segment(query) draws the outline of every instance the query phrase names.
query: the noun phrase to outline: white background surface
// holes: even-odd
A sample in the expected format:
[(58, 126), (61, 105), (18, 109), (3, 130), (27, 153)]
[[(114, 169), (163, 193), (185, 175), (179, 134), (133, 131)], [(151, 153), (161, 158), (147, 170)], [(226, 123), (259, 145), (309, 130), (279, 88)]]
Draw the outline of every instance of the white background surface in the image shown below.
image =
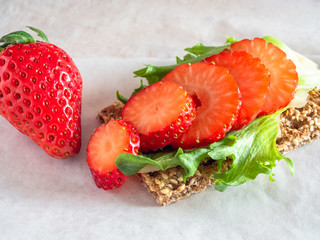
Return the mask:
[(83, 130), (83, 145), (80, 155), (71, 159), (57, 160), (49, 157), (30, 140), (21, 134), (1, 117), (0, 122), (0, 239), (166, 239), (258, 239), (319, 239), (320, 230), (320, 176), (319, 171), (320, 140), (287, 154), (294, 160), (296, 173), (292, 178), (287, 167), (282, 161), (275, 170), (275, 182), (271, 184), (265, 176), (259, 176), (256, 181), (219, 193), (212, 188), (167, 207), (159, 207), (134, 177), (130, 177), (125, 185), (119, 189), (107, 192), (96, 188), (86, 163), (85, 150), (90, 134), (99, 123), (95, 118), (99, 110), (115, 101), (115, 90), (120, 90), (125, 96), (129, 94), (139, 81), (133, 78), (132, 71), (143, 67), (143, 63), (172, 63), (176, 55), (182, 56), (184, 48), (199, 42), (210, 45), (219, 45), (224, 43), (226, 36), (233, 36), (238, 39), (269, 35), (279, 38), (296, 50), (320, 62), (319, 1), (65, 1), (34, 1), (0, 0), (1, 36), (13, 31), (25, 29), (24, 26), (29, 25), (42, 29), (53, 43), (65, 49), (74, 59), (80, 70), (84, 81), (82, 126)]

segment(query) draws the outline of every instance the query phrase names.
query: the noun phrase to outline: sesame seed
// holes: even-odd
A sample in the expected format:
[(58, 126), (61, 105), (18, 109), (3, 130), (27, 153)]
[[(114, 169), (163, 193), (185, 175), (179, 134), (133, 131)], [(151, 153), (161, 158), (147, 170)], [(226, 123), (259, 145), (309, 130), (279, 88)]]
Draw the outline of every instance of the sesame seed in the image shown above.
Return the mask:
[(170, 190), (167, 188), (165, 188), (160, 191), (162, 194), (168, 194)]
[(168, 175), (167, 175), (164, 173), (161, 174), (162, 178), (167, 179), (168, 179)]

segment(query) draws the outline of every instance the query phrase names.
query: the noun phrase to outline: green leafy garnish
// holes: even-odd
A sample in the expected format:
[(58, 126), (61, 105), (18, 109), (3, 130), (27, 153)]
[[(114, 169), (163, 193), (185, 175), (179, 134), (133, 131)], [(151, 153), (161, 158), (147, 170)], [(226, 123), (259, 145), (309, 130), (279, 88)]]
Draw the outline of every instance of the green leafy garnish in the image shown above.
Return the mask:
[(299, 86), (298, 90), (311, 90), (316, 86), (320, 87), (320, 70), (316, 70), (307, 72), (306, 73), (299, 76)]
[(177, 64), (166, 66), (155, 66), (148, 64), (145, 68), (138, 70), (134, 72), (135, 76), (145, 78), (147, 79), (149, 85), (159, 81), (169, 72), (179, 65), (187, 63), (192, 63), (199, 62), (204, 59), (213, 55), (213, 54), (217, 54), (219, 53), (230, 46), (230, 43), (226, 43), (228, 44), (222, 46), (216, 47), (209, 47), (205, 46), (202, 44), (198, 44), (191, 48), (186, 48), (185, 50), (190, 53), (186, 55), (185, 55), (183, 59), (177, 58)]
[(266, 174), (271, 181), (273, 174), (272, 170), (276, 165), (276, 160), (284, 159), (288, 165), (293, 175), (293, 164), (290, 159), (282, 155), (276, 147), (275, 143), (279, 127), (276, 117), (279, 113), (258, 118), (246, 127), (238, 131), (228, 133), (225, 138), (206, 147), (183, 151), (182, 149), (174, 150), (170, 149), (162, 152), (150, 153), (136, 156), (126, 153), (120, 154), (116, 161), (116, 164), (120, 171), (127, 175), (131, 175), (137, 173), (148, 164), (156, 165), (159, 169), (165, 170), (173, 166), (180, 165), (184, 170), (184, 180), (189, 177), (194, 175), (201, 161), (207, 158), (210, 158), (218, 161), (220, 171), (222, 162), (229, 158), (233, 159), (232, 167), (228, 171), (215, 173), (211, 176), (217, 179), (215, 188), (220, 191), (224, 191), (227, 186), (236, 186), (256, 178), (258, 174)]
[(176, 60), (177, 64), (182, 64), (183, 62), (187, 62), (192, 60), (194, 57), (195, 56), (191, 54), (186, 54), (183, 58), (183, 59), (178, 58), (180, 57), (176, 57)]
[(230, 43), (231, 44), (236, 42), (239, 40), (237, 40), (233, 37), (227, 37), (226, 43)]
[(231, 44), (238, 41), (231, 37), (228, 37), (225, 45), (219, 46), (206, 46), (200, 43), (196, 44), (194, 47), (183, 49), (188, 52), (182, 59), (176, 56), (176, 64), (172, 65), (164, 66), (154, 66), (150, 64), (146, 65), (146, 67), (142, 69), (138, 70), (134, 72), (135, 76), (142, 77), (147, 79), (149, 85), (159, 81), (169, 72), (179, 65), (188, 63), (192, 63), (199, 62), (202, 60), (215, 54), (219, 54), (221, 52), (225, 49), (229, 48)]
[[(131, 95), (131, 97), (140, 91), (147, 86), (145, 85), (144, 84), (142, 78), (140, 81), (140, 87), (136, 88)], [(118, 90), (116, 93), (116, 95), (117, 99), (121, 102), (125, 104), (128, 100), (128, 99), (122, 96), (119, 92)]]
[(133, 92), (131, 96), (135, 95), (137, 93), (142, 90), (142, 89), (146, 87), (146, 85), (144, 85), (142, 78), (140, 81), (140, 87), (136, 88)]
[(148, 164), (152, 164), (162, 170), (165, 170), (171, 167), (179, 165), (184, 168), (184, 179), (194, 175), (200, 163), (203, 159), (208, 158), (208, 152), (211, 150), (207, 148), (200, 148), (190, 151), (183, 151), (180, 147), (178, 150), (170, 149), (166, 149), (160, 152), (144, 154), (145, 155), (133, 155), (128, 153), (124, 153), (120, 154), (116, 160), (116, 164), (119, 170), (125, 174), (129, 176), (134, 174), (138, 172)]
[(127, 101), (128, 103), (128, 99), (123, 96), (118, 92), (120, 91), (117, 91), (116, 94), (117, 99), (121, 102), (125, 104)]
[(276, 146), (276, 140), (279, 129), (279, 125), (276, 119), (280, 112), (270, 115), (258, 118), (247, 126), (240, 130), (228, 133), (227, 136), (233, 135), (237, 140), (235, 144), (231, 147), (217, 148), (213, 151), (209, 153), (209, 156), (214, 159), (225, 159), (230, 156), (233, 160), (233, 165), (228, 171), (221, 173), (214, 173), (212, 177), (216, 178), (215, 188), (220, 191), (225, 190), (227, 186), (236, 186), (255, 179), (258, 174), (264, 174), (268, 176), (270, 180), (273, 180), (273, 174), (272, 170), (276, 165), (276, 160), (284, 159), (289, 167), (292, 175), (294, 171), (293, 164), (291, 160), (280, 153)]

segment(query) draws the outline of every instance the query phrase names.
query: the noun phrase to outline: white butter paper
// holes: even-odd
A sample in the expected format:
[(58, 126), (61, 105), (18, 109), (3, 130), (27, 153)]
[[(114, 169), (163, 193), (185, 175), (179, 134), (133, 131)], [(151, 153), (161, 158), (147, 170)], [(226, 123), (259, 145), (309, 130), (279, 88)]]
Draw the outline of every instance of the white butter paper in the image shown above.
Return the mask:
[(143, 67), (145, 63), (167, 64), (174, 62), (175, 55), (183, 56), (183, 49), (199, 42), (217, 45), (223, 43), (227, 34), (238, 38), (271, 35), (283, 40), (296, 50), (310, 57), (320, 65), (319, 30), (320, 22), (319, 13), (320, 5), (318, 1), (167, 1), (155, 4), (150, 1), (14, 1), (0, 1), (1, 35), (32, 25), (45, 31), (51, 41), (62, 47), (74, 57), (84, 80), (82, 115), (82, 149), (80, 154), (74, 158), (59, 160), (49, 157), (29, 139), (0, 117), (0, 239), (199, 239), (319, 239), (320, 231), (320, 140), (287, 154), (295, 164), (295, 173), (292, 177), (285, 162), (280, 162), (275, 170), (275, 182), (271, 182), (264, 176), (238, 187), (230, 188), (224, 193), (217, 192), (211, 187), (203, 192), (166, 207), (160, 207), (141, 184), (133, 177), (129, 177), (126, 184), (117, 190), (103, 191), (95, 186), (86, 162), (86, 147), (91, 134), (99, 123), (96, 117), (99, 110), (115, 101), (116, 89), (127, 97), (139, 84), (139, 78), (133, 78), (132, 71)]

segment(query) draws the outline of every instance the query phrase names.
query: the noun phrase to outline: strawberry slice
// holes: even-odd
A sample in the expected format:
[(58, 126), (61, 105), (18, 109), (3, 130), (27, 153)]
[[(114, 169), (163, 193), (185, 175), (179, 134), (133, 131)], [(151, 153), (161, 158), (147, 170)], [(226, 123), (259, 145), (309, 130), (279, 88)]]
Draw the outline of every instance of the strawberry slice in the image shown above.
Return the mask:
[(166, 75), (163, 79), (164, 82), (174, 82), (184, 87), (193, 98), (196, 104), (196, 117), (192, 125), (180, 138), (176, 139), (172, 142), (172, 147), (180, 147), (184, 149), (191, 149), (189, 148), (204, 146), (212, 142), (217, 141), (223, 138), (226, 132), (230, 129), (236, 118), (236, 115), (241, 105), (239, 89), (232, 75), (225, 68), (202, 62), (203, 63), (183, 64), (177, 67)]
[(125, 105), (121, 113), (122, 118), (133, 123), (140, 135), (141, 142), (140, 147), (140, 151), (147, 152), (151, 150), (155, 151), (171, 143), (172, 140), (177, 138), (189, 128), (195, 118), (195, 105), (190, 95), (180, 86), (175, 83), (159, 81), (145, 88), (133, 96), (129, 100)]
[(97, 186), (106, 190), (117, 188), (124, 184), (127, 178), (127, 176), (120, 172), (116, 166), (115, 163), (116, 158), (122, 153), (127, 152), (136, 155), (138, 152), (140, 139), (131, 123), (123, 120), (110, 120), (107, 124), (103, 124), (96, 129), (89, 142), (87, 149), (87, 162), (91, 171), (92, 175)]
[(293, 98), (298, 84), (298, 75), (296, 71), (296, 67), (294, 63), (289, 59), (287, 57), (286, 53), (271, 43), (267, 43), (264, 39), (256, 38), (252, 40), (245, 39), (238, 42), (234, 43), (230, 46), (230, 52), (239, 51), (245, 51), (249, 53), (254, 57), (260, 59), (262, 64), (264, 64), (266, 68), (270, 74), (270, 84), (269, 91), (267, 95), (264, 103), (260, 111), (259, 116), (272, 113), (278, 110), (287, 106)]
[(261, 63), (260, 60), (245, 52), (235, 52), (231, 53), (225, 51), (217, 55), (214, 55), (210, 57), (205, 59), (206, 62), (213, 62), (215, 65), (225, 67), (233, 76), (239, 88), (241, 95), (242, 106), (241, 107), (236, 121), (232, 127), (232, 130), (238, 130), (249, 124), (258, 114), (265, 100), (266, 95), (268, 92), (270, 82), (270, 78), (266, 69)]

